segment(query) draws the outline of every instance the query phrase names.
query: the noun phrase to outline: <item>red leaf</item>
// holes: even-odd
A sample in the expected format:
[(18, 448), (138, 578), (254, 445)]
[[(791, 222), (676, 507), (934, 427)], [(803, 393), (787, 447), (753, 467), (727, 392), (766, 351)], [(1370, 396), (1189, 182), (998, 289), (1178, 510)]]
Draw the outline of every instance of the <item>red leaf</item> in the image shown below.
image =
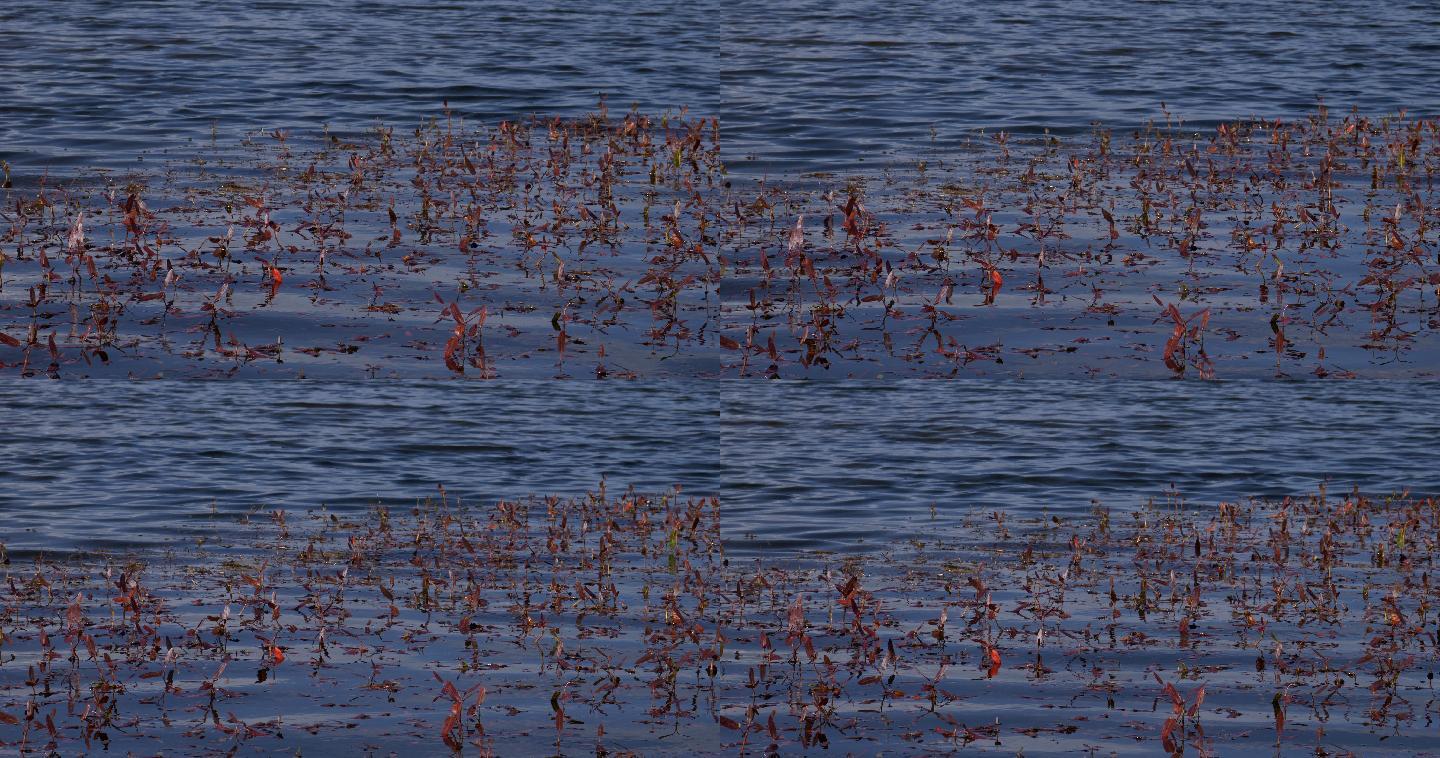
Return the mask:
[(1163, 725), (1161, 735), (1163, 748), (1168, 752), (1174, 753), (1177, 747), (1172, 737), (1172, 733), (1178, 723), (1175, 718), (1171, 716)]
[(457, 334), (453, 336), (447, 341), (444, 352), (444, 360), (447, 368), (457, 373), (463, 373), (464, 370), (461, 361), (455, 356), (461, 345), (461, 336)]
[(77, 593), (67, 608), (66, 615), (66, 629), (67, 633), (74, 633), (80, 630), (83, 620), (83, 611), (81, 605), (82, 594)]

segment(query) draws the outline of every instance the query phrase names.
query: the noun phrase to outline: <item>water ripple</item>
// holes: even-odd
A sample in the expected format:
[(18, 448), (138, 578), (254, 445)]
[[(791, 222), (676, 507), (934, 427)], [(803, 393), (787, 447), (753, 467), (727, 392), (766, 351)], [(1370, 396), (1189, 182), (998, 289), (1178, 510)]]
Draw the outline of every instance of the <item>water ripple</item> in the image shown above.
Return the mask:
[(740, 554), (778, 548), (866, 550), (918, 538), (969, 513), (1087, 513), (1096, 503), (1121, 508), (1182, 496), (1191, 507), (1210, 507), (1222, 500), (1311, 494), (1324, 485), (1334, 494), (1354, 488), (1382, 494), (1409, 487), (1416, 494), (1440, 494), (1440, 391), (1436, 382), (1355, 382), (1332, 385), (1256, 382), (1207, 383), (1046, 381), (905, 381), (885, 383), (721, 383), (722, 495), (731, 550)]
[(605, 476), (609, 486), (658, 491), (679, 483), (699, 495), (719, 491), (712, 474), (718, 455), (718, 397), (702, 383), (602, 383), (502, 382), (474, 388), (422, 383), (120, 382), (35, 383), (0, 381), (0, 458), (10, 463), (0, 469), (0, 541), (13, 551), (159, 545), (174, 537), (201, 535), (212, 519), (229, 519), (257, 509), (360, 508), (379, 502), (404, 505), (434, 494), (440, 483), (453, 495), (474, 503), (537, 494), (573, 495), (594, 489)]
[(1160, 102), (1195, 126), (1251, 115), (1290, 117), (1311, 111), (1318, 95), (1336, 107), (1383, 113), (1406, 107), (1421, 115), (1440, 111), (1433, 81), (1440, 77), (1440, 56), (1433, 55), (1440, 19), (1429, 2), (1400, 3), (1378, 13), (1364, 4), (1329, 3), (1306, 8), (1306, 23), (1297, 25), (1293, 5), (1276, 0), (1124, 4), (1028, 0), (997, 6), (975, 2), (733, 2), (661, 3), (459, 2), (443, 4), (244, 2), (216, 6), (171, 1), (142, 4), (87, 0), (56, 6), (34, 0), (13, 0), (0, 9), (1, 156), (26, 174), (85, 166), (127, 166), (144, 151), (188, 151), (190, 142), (270, 128), (358, 130), (380, 120), (405, 125), (437, 114), (446, 99), (458, 114), (493, 120), (546, 112), (573, 115), (590, 110), (603, 91), (615, 108), (690, 109), (721, 116), (736, 168), (757, 172), (833, 169), (871, 155), (958, 139), (974, 128), (1082, 133), (1097, 119), (1123, 129), (1159, 116)]

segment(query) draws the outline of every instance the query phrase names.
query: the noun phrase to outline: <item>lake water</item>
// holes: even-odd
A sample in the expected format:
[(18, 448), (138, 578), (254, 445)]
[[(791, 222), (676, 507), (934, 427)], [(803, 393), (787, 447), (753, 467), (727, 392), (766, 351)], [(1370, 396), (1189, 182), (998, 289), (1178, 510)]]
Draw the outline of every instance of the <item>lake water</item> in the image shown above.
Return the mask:
[[(11, 166), (5, 239), (16, 252), (0, 271), (0, 369), (67, 377), (437, 378), (461, 371), (512, 378), (635, 374), (646, 378), (963, 376), (1160, 378), (1185, 368), (1226, 378), (1329, 376), (1432, 378), (1440, 364), (1426, 206), (1434, 202), (1435, 134), (1392, 119), (1364, 123), (1364, 140), (1329, 131), (1353, 106), (1365, 114), (1437, 114), (1436, 18), (1420, 3), (1370, 11), (1329, 6), (1298, 27), (1287, 4), (1079, 3), (892, 5), (616, 4), (582, 12), (558, 6), (251, 2), (215, 12), (182, 5), (86, 2), (56, 13), (26, 2), (0, 10), (0, 157)], [(665, 140), (684, 107), (697, 126), (696, 162), (666, 160), (649, 146), (627, 144), (606, 191), (583, 173), (601, 171), (602, 143), (574, 122), (499, 163), (466, 164), (507, 141), (475, 128), (532, 115), (578, 117), (595, 109), (603, 92), (615, 117), (635, 104)], [(1332, 110), (1326, 127), (1261, 134), (1243, 144), (1248, 163), (1196, 170), (1225, 118), (1304, 118), (1322, 97)], [(833, 233), (835, 205), (857, 191), (876, 221), (874, 268)], [(769, 261), (803, 214), (818, 275), (794, 269), (773, 282)], [(452, 300), (466, 311), (487, 307), (494, 319), (450, 361), (451, 322), (439, 309)], [(461, 149), (443, 150), (432, 176), (418, 158), (451, 124), (411, 134), (411, 126), (442, 116), (446, 102), (460, 121)], [(127, 191), (156, 211), (141, 261), (127, 252)], [(50, 268), (83, 211), (91, 261), (69, 260), (68, 280)], [(999, 131), (1032, 138), (1047, 130), (1066, 146), (1014, 146), (1033, 173), (1010, 169)], [(1125, 135), (1150, 120), (1162, 123), (1166, 160), (1142, 170), (1129, 158), (1162, 134)], [(1305, 183), (1335, 148), (1337, 202), (1321, 204)], [(1175, 342), (1159, 296), (1210, 331)], [(1115, 130), (1117, 159), (1095, 158), (1087, 133), (1097, 121)], [(995, 250), (967, 226), (969, 209), (996, 222)], [(828, 279), (820, 322), (807, 299), (810, 280)], [(69, 176), (82, 179), (37, 207), (24, 204)], [(504, 178), (544, 159), (553, 163), (522, 184)], [(789, 190), (760, 204), (761, 177)], [(398, 139), (377, 139), (380, 122), (399, 127)], [(1246, 194), (1255, 175), (1266, 177), (1261, 199)], [(90, 281), (67, 297), (58, 282), (85, 280)], [(136, 171), (97, 181), (96, 169)], [(1315, 234), (1337, 246), (1316, 254)], [(1334, 220), (1323, 234), (1306, 219)]]
[(764, 172), (830, 169), (927, 143), (954, 139), (973, 129), (1074, 133), (1099, 120), (1122, 129), (1160, 116), (1160, 103), (1195, 125), (1253, 115), (1284, 117), (1306, 113), (1322, 95), (1334, 109), (1383, 113), (1406, 107), (1418, 115), (1440, 112), (1432, 82), (1440, 77), (1440, 19), (1427, 2), (1397, 3), (1378, 11), (1362, 5), (1328, 4), (1307, 9), (1303, 24), (1285, 2), (1144, 2), (894, 3), (880, 7), (859, 2), (601, 3), (580, 7), (544, 2), (418, 4), (258, 1), (213, 8), (178, 2), (129, 3), (88, 0), (63, 6), (20, 0), (0, 8), (0, 99), (0, 156), (26, 175), (100, 165), (129, 165), (142, 153), (189, 151), (193, 141), (232, 137), (248, 129), (363, 129), (378, 120), (404, 125), (437, 114), (445, 99), (460, 113), (486, 119), (585, 112), (603, 91), (615, 108), (638, 102), (647, 112), (685, 107), (723, 119), (732, 163)]
[(537, 494), (579, 494), (606, 485), (655, 492), (679, 483), (688, 495), (721, 495), (727, 551), (738, 556), (784, 556), (800, 551), (876, 552), (954, 526), (965, 518), (998, 510), (1024, 515), (1087, 515), (1096, 504), (1123, 509), (1181, 497), (1196, 510), (1255, 497), (1305, 496), (1326, 487), (1332, 492), (1440, 494), (1440, 391), (1432, 382), (1359, 382), (1332, 384), (1031, 381), (773, 383), (729, 381), (602, 383), (504, 381), (477, 386), (408, 382), (108, 382), (0, 385), (7, 423), (0, 435), (0, 512), (6, 515), (3, 541), (12, 552), (159, 546), (216, 534), (247, 513), (322, 507), (353, 514), (376, 504), (403, 506), (437, 494), (437, 484), (467, 503)]
[(380, 503), (403, 506), (438, 494), (438, 484), (465, 502), (478, 503), (533, 494), (577, 494), (598, 487), (603, 477), (612, 489), (633, 485), (645, 491), (665, 491), (678, 482), (699, 494), (716, 492), (718, 398), (704, 384), (627, 384), (519, 382), (463, 388), (442, 383), (100, 382), (40, 386), (8, 381), (0, 386), (0, 407), (6, 409), (0, 451), (11, 462), (0, 475), (1, 540), (13, 552), (156, 547), (215, 533), (214, 527), (255, 511), (324, 507), (352, 513)]
[[(612, 722), (611, 745), (660, 755), (734, 749), (741, 719), (792, 751), (841, 705), (852, 726), (825, 724), (840, 748), (980, 749), (1154, 753), (1173, 727), (1159, 674), (1194, 700), (1226, 754), (1305, 749), (1318, 728), (1337, 750), (1419, 751), (1433, 712), (1433, 624), (1425, 613), (1434, 559), (1433, 504), (1386, 496), (1440, 494), (1440, 392), (1428, 222), (1438, 150), (1405, 155), (1407, 121), (1375, 121), (1341, 147), (1386, 172), (1343, 167), (1343, 211), (1321, 210), (1304, 180), (1346, 113), (1440, 115), (1440, 17), (1431, 3), (1296, 6), (1280, 2), (895, 2), (421, 3), (256, 1), (229, 4), (11, 1), (0, 6), (0, 159), (6, 163), (0, 283), (0, 559), (14, 575), (0, 610), (7, 634), (0, 678), (0, 744), (41, 747), (49, 713), (67, 750), (110, 722), (113, 691), (150, 730), (115, 731), (116, 750), (215, 752), (244, 746), (440, 750), (438, 677), (494, 688), (481, 714), (510, 752), (589, 752)], [(1252, 246), (1250, 166), (1234, 170), (1193, 223), (1173, 204), (1166, 222), (1190, 235), (1151, 238), (1148, 184), (1121, 173), (1072, 220), (1070, 250), (966, 250), (941, 266), (906, 259), (949, 243), (954, 211), (1040, 234), (1031, 193), (1064, 191), (1072, 156), (1032, 138), (1051, 133), (1083, 146), (1098, 121), (1121, 135), (1167, 118), (1165, 176), (1193, 200), (1213, 183), (1189, 161), (1227, 119), (1304, 119), (1323, 98), (1333, 117), (1278, 158), (1256, 140), (1256, 170), (1275, 164), (1274, 229), (1322, 214), (1352, 234), (1333, 251)], [(649, 142), (580, 121), (525, 134), (473, 131), (451, 150), (445, 106), (468, 128), (534, 116), (579, 119), (604, 97), (610, 111), (718, 119), (717, 141)], [(847, 360), (814, 364), (810, 293), (830, 278), (856, 284)], [(829, 222), (853, 179), (893, 234), (871, 270)], [(998, 132), (1015, 133), (1051, 162), (986, 174), (1006, 189), (976, 189)], [(805, 213), (821, 272), (772, 277), (797, 214)], [(146, 557), (162, 602), (142, 610), (126, 569), (75, 552)], [(481, 506), (474, 543), (427, 503), (440, 494)], [(88, 626), (120, 664), (92, 686), (77, 634)], [(532, 509), (526, 530), (496, 500), (552, 494), (580, 499)], [(494, 319), (452, 356), (450, 319)], [(1330, 709), (1332, 657), (1351, 678), (1343, 711)], [(760, 284), (792, 312), (783, 329), (753, 296)], [(719, 500), (614, 499), (627, 487)], [(1131, 155), (1084, 160), (1102, 185)], [(482, 186), (508, 188), (465, 210), (455, 199)], [(118, 381), (123, 376), (240, 377), (234, 381)], [(1210, 343), (1183, 329), (1216, 308)], [(1376, 500), (1283, 500), (1356, 489)], [(583, 230), (592, 248), (533, 237)], [(1151, 380), (1216, 370), (1222, 382)], [(167, 696), (197, 725), (173, 729)], [(614, 537), (626, 543), (606, 593)], [(89, 237), (66, 241), (81, 208)], [(745, 205), (777, 185), (776, 205)], [(617, 173), (609, 147), (629, 138)], [(1390, 282), (1388, 326), (1375, 320)], [(376, 124), (396, 126), (398, 153)]]
[(1243, 381), (1214, 383), (1049, 381), (999, 382), (906, 382), (725, 384), (720, 422), (724, 444), (723, 493), (731, 544), (742, 551), (786, 553), (797, 550), (872, 552), (951, 530), (961, 518), (999, 511), (1033, 517), (1049, 514), (1076, 518), (1097, 506), (1130, 509), (1152, 500), (1208, 511), (1218, 503), (1352, 490), (1382, 495), (1409, 489), (1417, 496), (1440, 493), (1440, 453), (1433, 444), (1440, 432), (1440, 403), (1435, 382), (1362, 382), (1330, 384)]
[[(736, 3), (607, 4), (581, 11), (558, 4), (244, 3), (217, 10), (181, 3), (79, 2), (62, 8), (21, 0), (0, 9), (0, 152), (20, 187), (42, 175), (184, 157), (202, 143), (231, 141), (251, 129), (350, 130), (435, 116), (445, 100), (459, 114), (481, 119), (587, 112), (602, 91), (613, 105), (718, 115), (725, 131), (721, 149), (734, 170), (794, 176), (939, 144), (977, 129), (1082, 133), (1094, 122), (1133, 127), (1160, 115), (1160, 103), (1193, 125), (1253, 114), (1278, 117), (1307, 113), (1320, 95), (1337, 110), (1436, 112), (1440, 19), (1426, 3), (1311, 9), (1301, 25), (1287, 3), (1016, 3), (997, 9), (984, 4)], [(847, 545), (850, 535), (924, 515), (933, 500), (951, 507), (1084, 508), (1091, 499), (1144, 498), (1170, 485), (1198, 499), (1301, 491), (1326, 476), (1372, 488), (1431, 486), (1432, 384), (1304, 386), (1244, 382), (1216, 387), (1067, 383), (837, 386), (680, 382), (614, 388), (518, 383), (476, 390), (424, 383), (297, 385), (128, 384), (4, 385), (4, 424), (6, 541), (12, 549), (143, 544), (177, 527), (166, 520), (264, 507), (328, 504), (337, 507), (424, 496), (439, 481), (470, 497), (582, 488), (602, 475), (647, 486), (677, 481), (726, 495), (733, 536), (753, 532), (766, 544), (814, 548)]]

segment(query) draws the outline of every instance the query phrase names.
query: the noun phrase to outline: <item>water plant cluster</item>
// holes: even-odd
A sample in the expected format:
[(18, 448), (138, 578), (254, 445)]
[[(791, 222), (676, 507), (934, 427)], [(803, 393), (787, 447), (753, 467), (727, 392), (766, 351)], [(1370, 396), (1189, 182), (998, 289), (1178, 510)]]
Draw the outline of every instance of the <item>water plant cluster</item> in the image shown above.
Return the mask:
[(1297, 121), (1241, 120), (1198, 131), (1170, 118), (1123, 136), (1098, 127), (1087, 140), (1021, 139), (1002, 132), (975, 138), (968, 148), (939, 150), (925, 159), (860, 176), (812, 175), (801, 181), (772, 182), (729, 220), (739, 239), (724, 259), (734, 272), (723, 279), (725, 332), (734, 346), (725, 369), (740, 376), (1023, 375), (1227, 377), (1246, 376), (1430, 376), (1435, 372), (1434, 330), (1440, 323), (1440, 205), (1433, 182), (1440, 167), (1440, 122), (1406, 117), (1333, 116), (1324, 109)]
[(1410, 377), (1434, 375), (1440, 279), (1434, 175), (1440, 167), (1440, 123), (1420, 117), (1315, 114), (1295, 121), (1241, 120), (1198, 129), (1169, 118), (1123, 136), (1100, 128), (1081, 138), (978, 135), (966, 146), (895, 159), (884, 170), (776, 178), (732, 175), (725, 164), (718, 118), (609, 112), (603, 108), (584, 118), (472, 124), (446, 115), (407, 132), (381, 127), (359, 134), (299, 137), (275, 130), (235, 147), (217, 145), (153, 172), (49, 181), (42, 177), (7, 179), (0, 216), (0, 372), (25, 375), (121, 375), (751, 377), (949, 376)]
[(595, 376), (705, 372), (718, 305), (709, 212), (697, 199), (720, 181), (716, 120), (631, 113), (613, 119), (603, 110), (583, 119), (544, 119), (471, 127), (446, 116), (401, 135), (384, 126), (359, 135), (293, 141), (281, 130), (258, 136), (237, 148), (218, 146), (154, 175), (85, 177), (57, 186), (41, 178), (30, 190), (7, 190), (0, 245), (0, 364), (21, 375), (114, 373), (144, 375), (463, 375), (483, 378), (510, 375), (568, 375), (573, 371)]
[(0, 744), (22, 752), (335, 750), (411, 744), (428, 752), (644, 754), (950, 751), (1223, 754), (1300, 750), (1339, 756), (1372, 744), (1409, 752), (1427, 747), (1440, 709), (1433, 678), (1440, 648), (1440, 584), (1434, 577), (1440, 501), (1401, 493), (1379, 499), (1350, 494), (1227, 503), (1199, 511), (1174, 495), (1126, 511), (1100, 508), (1085, 516), (1012, 518), (997, 512), (936, 526), (933, 539), (854, 555), (810, 554), (749, 560), (727, 558), (717, 498), (610, 491), (603, 485), (581, 498), (536, 497), (472, 507), (440, 492), (410, 509), (376, 509), (366, 514), (257, 512), (229, 538), (167, 557), (51, 561), (34, 555), (7, 557), (0, 590)]

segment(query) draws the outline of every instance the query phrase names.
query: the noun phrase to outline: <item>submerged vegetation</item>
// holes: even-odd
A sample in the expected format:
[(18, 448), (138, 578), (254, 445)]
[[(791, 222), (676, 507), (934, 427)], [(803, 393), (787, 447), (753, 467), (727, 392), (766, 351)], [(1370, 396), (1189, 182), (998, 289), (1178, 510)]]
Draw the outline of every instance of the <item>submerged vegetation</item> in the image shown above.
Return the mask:
[(1440, 276), (1434, 177), (1440, 166), (1440, 121), (1318, 112), (1297, 121), (1244, 120), (1197, 131), (1169, 118), (1125, 136), (1097, 128), (1087, 141), (980, 134), (967, 146), (902, 160), (882, 171), (769, 179), (727, 172), (718, 118), (605, 112), (589, 117), (472, 125), (446, 115), (404, 134), (383, 126), (363, 134), (301, 138), (277, 131), (145, 175), (9, 180), (0, 222), (0, 370), (23, 375), (400, 375), (489, 377), (1101, 375), (1175, 377), (1435, 375)]
[(154, 560), (8, 558), (0, 598), (0, 744), (21, 752), (138, 751), (364, 750), (410, 743), (430, 752), (649, 754), (675, 752), (770, 754), (812, 750), (934, 752), (965, 748), (1029, 754), (1059, 751), (1225, 754), (1297, 749), (1333, 756), (1377, 744), (1408, 752), (1428, 747), (1440, 706), (1433, 683), (1440, 641), (1440, 584), (1434, 577), (1440, 503), (1430, 498), (1317, 495), (1192, 509), (1173, 496), (1126, 511), (1098, 508), (1086, 517), (1013, 519), (997, 512), (934, 528), (934, 540), (872, 553), (732, 561), (726, 557), (719, 499), (609, 492), (603, 486), (582, 498), (538, 497), (477, 507), (456, 503), (443, 492), (411, 509), (377, 509), (365, 515), (264, 513), (214, 546)]

